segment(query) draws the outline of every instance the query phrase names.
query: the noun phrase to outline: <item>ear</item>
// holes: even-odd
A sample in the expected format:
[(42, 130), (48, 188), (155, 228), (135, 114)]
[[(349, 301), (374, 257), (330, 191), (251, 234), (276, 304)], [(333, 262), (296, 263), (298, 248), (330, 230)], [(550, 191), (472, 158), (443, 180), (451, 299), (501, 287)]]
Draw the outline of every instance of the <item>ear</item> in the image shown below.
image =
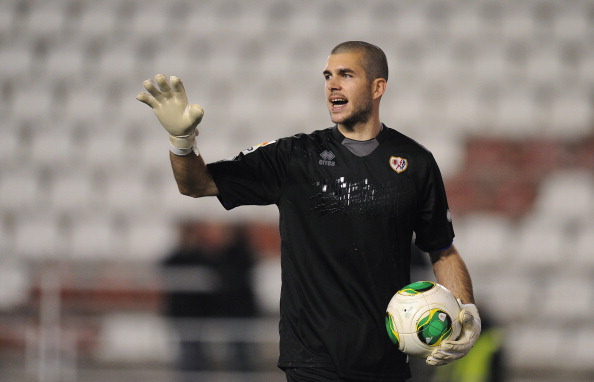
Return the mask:
[(372, 81), (372, 96), (374, 100), (376, 99), (380, 99), (381, 97), (384, 93), (386, 89), (387, 83), (385, 79), (381, 78), (377, 78)]

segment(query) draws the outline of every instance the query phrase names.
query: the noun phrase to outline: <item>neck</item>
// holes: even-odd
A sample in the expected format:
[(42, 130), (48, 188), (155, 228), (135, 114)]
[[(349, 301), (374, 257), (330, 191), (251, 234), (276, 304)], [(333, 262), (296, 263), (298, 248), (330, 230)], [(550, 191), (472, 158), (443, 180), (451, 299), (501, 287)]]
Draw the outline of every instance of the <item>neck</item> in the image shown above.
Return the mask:
[(354, 140), (360, 141), (364, 141), (372, 139), (376, 137), (380, 132), (382, 128), (382, 124), (379, 120), (371, 122), (371, 120), (364, 124), (359, 124), (352, 126), (342, 124), (338, 124), (338, 130), (347, 138)]

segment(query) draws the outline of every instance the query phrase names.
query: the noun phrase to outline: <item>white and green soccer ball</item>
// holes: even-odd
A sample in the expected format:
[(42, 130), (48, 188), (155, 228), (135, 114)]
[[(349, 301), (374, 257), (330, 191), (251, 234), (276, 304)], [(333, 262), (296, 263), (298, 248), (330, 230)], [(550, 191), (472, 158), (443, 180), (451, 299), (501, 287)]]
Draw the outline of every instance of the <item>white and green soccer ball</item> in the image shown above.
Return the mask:
[(398, 291), (392, 298), (388, 305), (385, 319), (387, 332), (391, 340), (403, 352), (411, 356), (419, 358), (425, 358), (444, 341), (450, 339), (454, 340), (460, 335), (461, 325), (459, 321), (460, 306), (457, 300), (448, 289), (439, 284), (428, 281), (419, 281), (408, 285)]

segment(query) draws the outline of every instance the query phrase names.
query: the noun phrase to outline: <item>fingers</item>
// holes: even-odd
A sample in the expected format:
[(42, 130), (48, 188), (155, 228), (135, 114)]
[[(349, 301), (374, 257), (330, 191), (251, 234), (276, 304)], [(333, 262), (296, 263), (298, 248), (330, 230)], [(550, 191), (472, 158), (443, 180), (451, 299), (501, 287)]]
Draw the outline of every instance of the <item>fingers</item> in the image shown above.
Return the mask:
[(467, 353), (467, 349), (461, 350), (451, 349), (453, 348), (444, 349), (442, 343), (442, 346), (434, 351), (426, 360), (426, 363), (433, 366), (438, 366), (446, 364), (461, 358)]
[(471, 349), (472, 348), (472, 344), (471, 344), (467, 341), (462, 342), (460, 341), (455, 341), (457, 342), (452, 342), (442, 343), (441, 345), (441, 349), (442, 349), (444, 353), (464, 353)]
[(175, 96), (181, 99), (186, 99), (186, 92), (182, 82), (181, 79), (175, 76), (171, 76), (170, 80), (171, 82), (171, 87)]
[(194, 104), (190, 106), (189, 111), (190, 116), (193, 121), (197, 124), (201, 121), (204, 115), (204, 111), (202, 107), (200, 105)]
[(453, 361), (453, 359), (447, 359), (447, 357), (442, 354), (435, 354), (435, 353), (426, 358), (426, 364), (433, 366), (441, 366), (449, 363)]
[(153, 97), (146, 93), (139, 93), (136, 97), (136, 99), (148, 105), (149, 107), (154, 108), (158, 106), (158, 103)]
[(431, 356), (426, 359), (426, 364), (430, 365), (431, 366), (441, 366), (447, 364), (447, 362), (441, 361)]
[(169, 99), (172, 97), (172, 91), (167, 79), (164, 75), (160, 74), (156, 75), (155, 80), (160, 89), (161, 93), (162, 94), (164, 98)]
[(462, 324), (463, 325), (465, 325), (472, 324), (474, 317), (472, 314), (472, 313), (465, 309), (463, 309), (460, 313), (459, 317)]
[[(143, 82), (143, 86), (152, 97), (153, 97), (157, 104), (162, 103), (172, 98), (173, 94), (172, 90), (165, 76), (161, 74), (155, 76), (156, 87), (152, 80), (148, 79)], [(155, 103), (151, 104), (148, 105), (152, 106), (156, 104)], [(148, 102), (142, 101), (146, 103)]]

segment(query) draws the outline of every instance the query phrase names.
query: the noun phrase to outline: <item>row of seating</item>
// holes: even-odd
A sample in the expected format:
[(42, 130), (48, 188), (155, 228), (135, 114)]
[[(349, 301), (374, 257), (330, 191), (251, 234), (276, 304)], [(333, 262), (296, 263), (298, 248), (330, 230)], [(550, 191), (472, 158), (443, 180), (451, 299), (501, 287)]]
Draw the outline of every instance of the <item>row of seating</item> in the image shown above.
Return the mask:
[[(589, 24), (588, 13), (593, 7), (589, 1), (529, 1), (519, 5), (512, 1), (499, 2), (495, 1), (460, 2), (422, 1), (415, 2), (367, 1), (362, 8), (358, 2), (344, 1), (339, 4), (319, 4), (313, 1), (304, 1), (298, 5), (273, 1), (261, 1), (250, 5), (237, 1), (216, 2), (206, 1), (196, 3), (185, 0), (165, 3), (154, 1), (133, 2), (109, 1), (96, 2), (62, 0), (48, 2), (38, 1), (8, 2), (5, 12), (11, 12), (15, 15), (13, 28), (18, 27), (40, 34), (85, 27), (94, 32), (121, 30), (140, 35), (191, 29), (207, 31), (217, 26), (217, 21), (223, 19), (233, 23), (230, 27), (243, 32), (254, 33), (264, 28), (285, 28), (304, 33), (313, 33), (331, 29), (330, 24), (342, 27), (348, 25), (362, 33), (372, 27), (381, 29), (381, 25), (372, 24), (371, 20), (390, 21), (401, 27), (398, 32), (413, 34), (430, 32), (441, 27), (463, 35), (477, 31), (507, 32), (512, 35), (525, 35), (552, 30), (556, 33), (569, 36), (580, 35), (588, 31)], [(121, 23), (125, 19), (129, 22)]]

